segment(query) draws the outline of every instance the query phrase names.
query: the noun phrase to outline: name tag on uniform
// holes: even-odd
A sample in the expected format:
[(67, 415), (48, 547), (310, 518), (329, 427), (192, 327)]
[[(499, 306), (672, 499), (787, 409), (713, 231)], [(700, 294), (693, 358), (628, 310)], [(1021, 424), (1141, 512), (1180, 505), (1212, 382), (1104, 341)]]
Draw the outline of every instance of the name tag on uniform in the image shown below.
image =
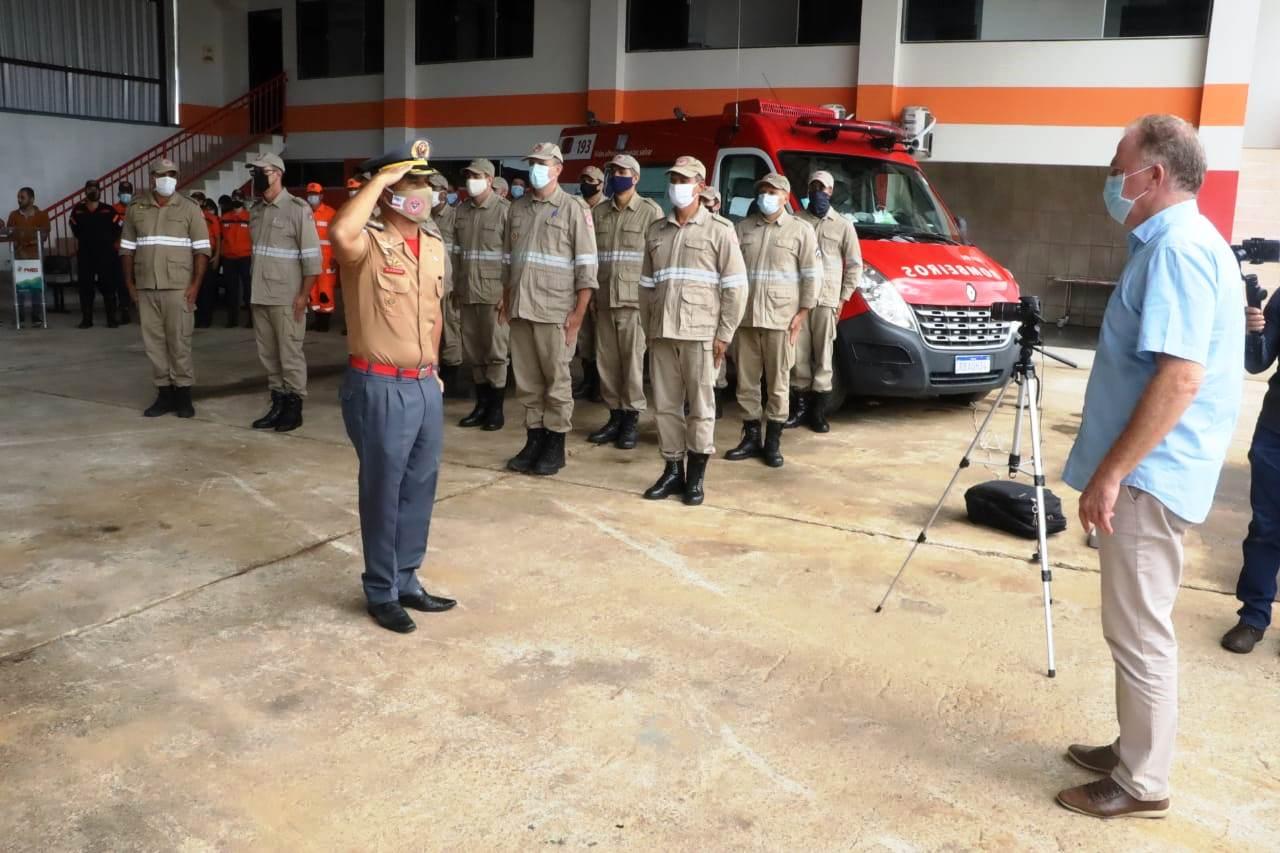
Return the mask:
[(406, 275), (406, 270), (402, 268), (391, 266), (387, 266), (382, 269), (383, 274), (394, 275)]

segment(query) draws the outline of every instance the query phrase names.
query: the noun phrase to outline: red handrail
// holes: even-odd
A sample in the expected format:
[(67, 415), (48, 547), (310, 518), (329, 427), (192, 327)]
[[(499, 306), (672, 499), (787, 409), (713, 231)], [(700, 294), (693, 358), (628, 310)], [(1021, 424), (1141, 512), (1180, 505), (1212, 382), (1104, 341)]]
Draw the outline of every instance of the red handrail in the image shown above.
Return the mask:
[[(214, 111), (100, 177), (100, 203), (113, 204), (117, 199), (117, 188), (120, 181), (129, 180), (134, 186), (135, 194), (147, 191), (149, 184), (148, 166), (161, 157), (175, 161), (179, 170), (179, 187), (188, 186), (218, 166), (228, 161), (250, 146), (273, 134), (284, 134), (287, 76), (282, 73)], [(70, 212), (85, 196), (81, 188), (46, 208), (51, 224), (50, 246), (47, 255), (66, 256), (75, 255), (76, 242), (69, 225)]]

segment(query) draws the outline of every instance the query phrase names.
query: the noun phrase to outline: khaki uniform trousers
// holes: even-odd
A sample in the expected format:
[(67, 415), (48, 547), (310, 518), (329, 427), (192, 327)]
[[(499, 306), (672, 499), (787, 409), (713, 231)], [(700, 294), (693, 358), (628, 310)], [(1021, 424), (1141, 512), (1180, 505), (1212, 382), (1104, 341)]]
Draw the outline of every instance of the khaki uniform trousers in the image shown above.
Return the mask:
[(140, 328), (145, 352), (152, 366), (153, 381), (156, 387), (176, 386), (189, 387), (194, 384), (194, 370), (192, 356), (192, 337), (194, 325), (194, 309), (187, 307), (184, 289), (139, 289), (137, 293)]
[(457, 366), (463, 364), (463, 343), (461, 322), (461, 309), (450, 295), (443, 298), (444, 325), (440, 359), (442, 364), (448, 366)]
[(1190, 525), (1148, 493), (1122, 485), (1112, 521), (1114, 534), (1100, 536), (1101, 614), (1104, 634), (1115, 664), (1115, 690), (1119, 735), (1113, 747), (1120, 761), (1111, 777), (1131, 795), (1140, 800), (1160, 800), (1168, 797), (1170, 772), (1175, 746), (1178, 706), (1178, 649), (1171, 617), (1183, 570), (1183, 536)]
[(292, 305), (269, 305), (253, 304), (251, 307), (259, 358), (268, 376), (269, 389), (275, 392), (290, 393), (306, 397), (307, 369), (303, 348), (305, 332), (305, 318), (301, 321), (296, 320)]
[(577, 353), (583, 361), (594, 361), (598, 359), (597, 346), (597, 335), (596, 331), (598, 322), (596, 300), (594, 297), (584, 315), (583, 322), (579, 330), (577, 345)]
[(789, 408), (789, 381), (794, 349), (789, 342), (787, 331), (740, 326), (736, 335), (737, 399), (748, 421), (760, 420), (762, 413), (761, 378), (764, 382), (769, 396), (763, 412), (769, 421), (786, 421)]
[(800, 391), (828, 392), (832, 390), (833, 354), (837, 320), (837, 308), (816, 306), (809, 313), (797, 336), (794, 364), (791, 380), (791, 386)]
[(498, 322), (498, 306), (490, 304), (464, 304), (461, 309), (461, 320), (463, 359), (472, 366), (473, 381), (477, 384), (486, 383), (497, 388), (505, 388), (507, 383), (507, 371), (510, 329)]
[(510, 323), (510, 342), (513, 372), (517, 390), (517, 398), (525, 408), (525, 425), (527, 429), (544, 428), (552, 432), (565, 433), (571, 431), (574, 404), (570, 366), (574, 351), (565, 343), (565, 331), (561, 324), (535, 322), (514, 318)]
[[(715, 400), (714, 391), (716, 373), (712, 341), (684, 341), (659, 338), (653, 340), (649, 348), (651, 378), (661, 456), (668, 461), (682, 460), (688, 452), (714, 455)], [(687, 417), (684, 408), (687, 401), (689, 409)]]
[(610, 410), (645, 411), (647, 405), (643, 386), (646, 343), (638, 308), (607, 308), (602, 306), (598, 309), (596, 321), (596, 350), (602, 397)]

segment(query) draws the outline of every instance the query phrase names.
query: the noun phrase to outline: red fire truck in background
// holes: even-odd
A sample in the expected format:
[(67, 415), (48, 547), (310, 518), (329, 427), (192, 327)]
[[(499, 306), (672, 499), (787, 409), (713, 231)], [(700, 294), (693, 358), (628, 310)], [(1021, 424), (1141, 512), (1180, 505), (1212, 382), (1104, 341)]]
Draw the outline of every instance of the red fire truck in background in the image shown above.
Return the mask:
[(721, 115), (564, 128), (559, 142), (566, 161), (561, 184), (573, 187), (586, 165), (602, 167), (619, 152), (634, 156), (643, 168), (638, 190), (668, 209), (666, 169), (683, 153), (698, 157), (710, 169), (709, 182), (722, 193), (722, 214), (735, 221), (747, 215), (754, 201), (756, 180), (772, 171), (787, 175), (793, 189), (792, 210), (806, 203), (809, 173), (821, 169), (835, 176), (832, 208), (852, 221), (859, 235), (864, 264), (861, 287), (843, 307), (838, 326), (832, 406), (838, 406), (849, 395), (978, 399), (1004, 382), (1016, 357), (1015, 326), (991, 319), (991, 303), (1018, 300), (1018, 287), (1009, 271), (966, 240), (962, 228), (930, 186), (912, 155), (913, 138), (898, 125), (846, 119), (840, 107), (814, 107), (754, 100), (728, 104)]

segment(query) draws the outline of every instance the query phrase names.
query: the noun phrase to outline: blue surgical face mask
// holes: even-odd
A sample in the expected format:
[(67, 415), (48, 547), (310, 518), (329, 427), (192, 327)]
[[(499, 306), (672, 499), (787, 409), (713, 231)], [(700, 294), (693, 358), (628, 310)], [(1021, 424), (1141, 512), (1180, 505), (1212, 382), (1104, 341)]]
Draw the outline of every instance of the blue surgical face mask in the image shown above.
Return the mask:
[(635, 178), (629, 176), (611, 175), (609, 181), (611, 194), (615, 196), (626, 192), (633, 188), (635, 184)]
[(522, 197), (525, 191), (524, 187), (520, 185), (514, 185), (510, 187), (510, 194), (512, 198), (518, 199)]
[(765, 216), (771, 216), (780, 210), (782, 203), (780, 198), (776, 195), (772, 193), (760, 193), (757, 198), (757, 203), (760, 210)]
[(124, 192), (118, 194), (119, 201), (127, 205), (132, 201), (132, 193)]
[(550, 167), (546, 164), (536, 163), (531, 165), (530, 170), (530, 182), (535, 189), (542, 189), (550, 184), (551, 178), (549, 173)]
[(1105, 206), (1109, 215), (1120, 224), (1124, 225), (1135, 204), (1147, 191), (1132, 199), (1123, 198), (1124, 184), (1127, 178), (1152, 168), (1154, 164), (1130, 173), (1122, 175), (1112, 175), (1107, 177), (1104, 183), (1103, 197)]
[(447, 204), (451, 205), (455, 205), (458, 200), (458, 194), (455, 192), (451, 192), (446, 195)]
[(830, 195), (827, 191), (817, 190), (810, 192), (808, 199), (809, 203), (807, 209), (819, 218), (825, 217), (830, 208)]

